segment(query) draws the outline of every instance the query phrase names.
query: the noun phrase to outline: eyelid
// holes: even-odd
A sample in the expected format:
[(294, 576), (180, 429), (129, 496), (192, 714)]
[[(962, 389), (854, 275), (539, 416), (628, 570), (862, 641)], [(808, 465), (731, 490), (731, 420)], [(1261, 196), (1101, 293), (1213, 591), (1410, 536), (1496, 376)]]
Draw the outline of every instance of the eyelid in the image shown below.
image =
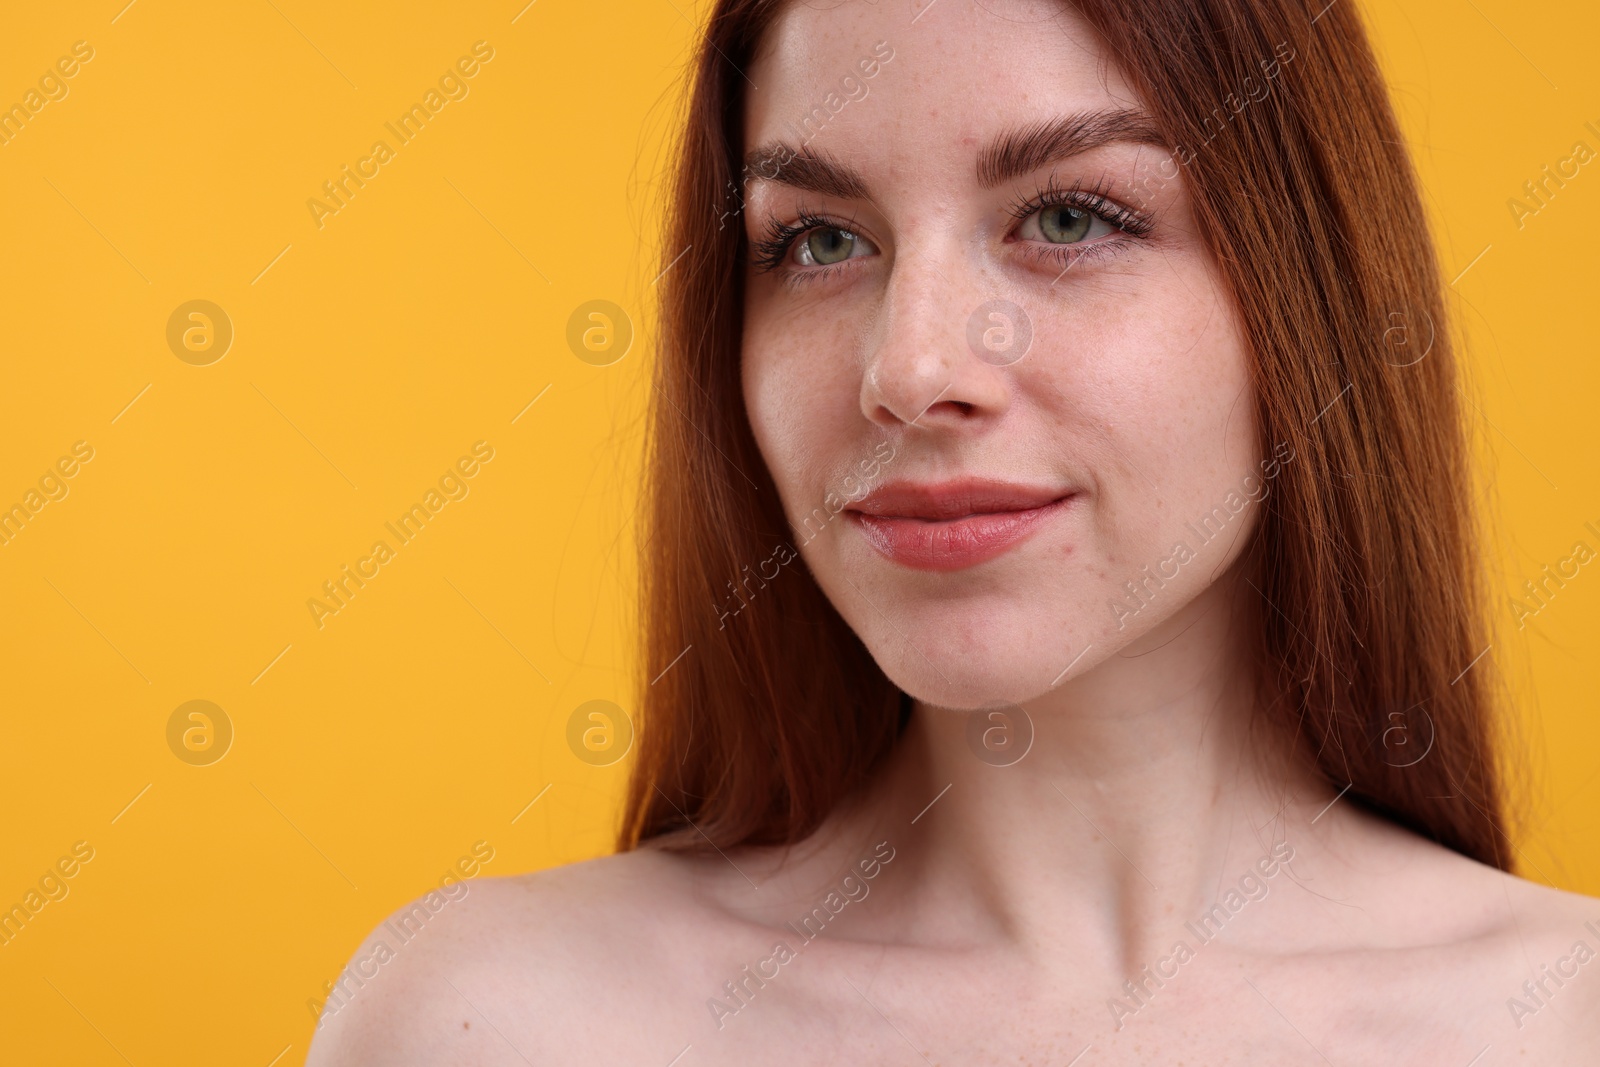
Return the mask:
[[(1080, 264), (1116, 256), (1133, 248), (1137, 242), (1149, 236), (1154, 225), (1154, 212), (1129, 207), (1110, 195), (1111, 187), (1104, 176), (1087, 186), (1081, 178), (1068, 187), (1058, 185), (1053, 173), (1031, 198), (1014, 200), (1010, 212), (1017, 220), (1007, 237), (1026, 249), (1022, 254), (1038, 262), (1062, 267), (1052, 284)], [(1114, 232), (1091, 239), (1074, 242), (1051, 242), (1017, 236), (1021, 228), (1036, 214), (1048, 208), (1062, 206), (1077, 208), (1106, 223)]]
[[(1053, 247), (1089, 244), (1124, 233), (1117, 225), (1097, 213), (1073, 204), (1047, 204), (1022, 218), (1013, 231), (1018, 239), (1049, 245)], [(1051, 241), (1043, 235), (1043, 217), (1045, 212), (1057, 210), (1064, 207), (1081, 217), (1086, 217), (1090, 220), (1088, 230), (1084, 236), (1074, 241)], [(1093, 234), (1097, 225), (1109, 232)], [(1027, 232), (1031, 230), (1038, 231), (1037, 235)]]
[[(1137, 240), (1150, 236), (1154, 223), (1154, 213), (1147, 209), (1135, 209), (1114, 198), (1105, 175), (1087, 185), (1082, 178), (1067, 186), (1059, 185), (1053, 172), (1032, 197), (1014, 200), (1009, 211), (1018, 221), (1008, 234), (1011, 238), (1029, 217), (1049, 207), (1068, 206), (1083, 210), (1111, 226), (1118, 232), (1079, 242), (1053, 243), (1027, 238), (1022, 240), (1036, 248), (1028, 254), (1073, 264), (1088, 257), (1115, 253), (1129, 238)], [(753, 265), (764, 272), (782, 273), (790, 283), (814, 280), (844, 268), (852, 259), (869, 257), (852, 255), (837, 263), (796, 266), (787, 263), (799, 240), (813, 230), (825, 228), (849, 232), (870, 245), (875, 255), (880, 251), (875, 241), (861, 232), (853, 218), (846, 221), (801, 206), (795, 210), (796, 222), (786, 223), (773, 216), (765, 225), (766, 237), (750, 239)]]
[(787, 263), (799, 240), (814, 230), (831, 229), (849, 233), (870, 246), (876, 255), (879, 251), (877, 242), (862, 232), (853, 219), (844, 221), (821, 212), (813, 212), (802, 206), (795, 211), (796, 222), (786, 223), (775, 217), (769, 218), (764, 227), (765, 236), (750, 240), (751, 263), (764, 272), (782, 272), (791, 275), (814, 275), (840, 266), (852, 259), (865, 257), (851, 256), (837, 264), (823, 264), (810, 267), (797, 267)]
[(1111, 187), (1104, 176), (1088, 185), (1080, 178), (1067, 187), (1059, 186), (1053, 173), (1031, 198), (1014, 200), (1009, 211), (1020, 223), (1035, 213), (1048, 207), (1065, 206), (1078, 208), (1098, 217), (1132, 237), (1141, 238), (1148, 236), (1153, 226), (1153, 213), (1130, 207), (1111, 197)]
[[(859, 258), (865, 258), (880, 251), (871, 239), (857, 231), (831, 225), (822, 227), (813, 227), (797, 237), (791, 247), (791, 254), (798, 256), (807, 250), (807, 242), (811, 234), (828, 230), (849, 235), (851, 239), (850, 251), (840, 263)], [(817, 269), (838, 264), (815, 263), (814, 258), (814, 250), (812, 250), (813, 261), (809, 266)], [(860, 249), (862, 254), (856, 254)]]

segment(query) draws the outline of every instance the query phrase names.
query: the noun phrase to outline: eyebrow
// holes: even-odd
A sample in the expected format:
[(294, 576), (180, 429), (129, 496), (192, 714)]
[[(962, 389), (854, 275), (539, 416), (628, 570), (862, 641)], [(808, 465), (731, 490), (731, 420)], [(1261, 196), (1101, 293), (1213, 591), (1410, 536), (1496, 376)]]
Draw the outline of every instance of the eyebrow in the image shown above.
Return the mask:
[(980, 187), (988, 189), (1025, 175), (1045, 165), (1112, 144), (1130, 144), (1166, 148), (1169, 143), (1149, 113), (1134, 109), (1109, 109), (1069, 115), (1035, 123), (1003, 134), (978, 156), (977, 177)]
[[(988, 190), (1046, 165), (1111, 144), (1130, 144), (1169, 148), (1169, 141), (1146, 111), (1122, 108), (1075, 113), (1022, 126), (1002, 133), (980, 152), (976, 162), (976, 177), (980, 187)], [(867, 184), (858, 172), (823, 151), (773, 140), (748, 152), (743, 163), (753, 180), (773, 181), (796, 189), (844, 199), (869, 199)]]
[(752, 150), (745, 158), (745, 170), (759, 180), (773, 181), (796, 189), (844, 199), (868, 199), (867, 185), (856, 171), (824, 152), (802, 145), (797, 148), (776, 140)]

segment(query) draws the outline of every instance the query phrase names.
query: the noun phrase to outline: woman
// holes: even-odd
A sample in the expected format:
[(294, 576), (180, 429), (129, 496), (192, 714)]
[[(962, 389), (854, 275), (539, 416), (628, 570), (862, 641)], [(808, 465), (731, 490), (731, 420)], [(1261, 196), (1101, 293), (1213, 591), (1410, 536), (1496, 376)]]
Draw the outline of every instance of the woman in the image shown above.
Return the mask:
[(701, 46), (666, 253), (659, 355), (645, 571), (647, 652), (638, 757), (618, 855), (523, 877), (486, 880), (321, 1026), (311, 1063), (1242, 1063), (1592, 1063), (1600, 1034), (1600, 903), (1517, 879), (1506, 825), (1458, 382), (1444, 315), (1441, 285), (1413, 174), (1354, 4), (1263, 0), (943, 0), (933, 3), (722, 0)]

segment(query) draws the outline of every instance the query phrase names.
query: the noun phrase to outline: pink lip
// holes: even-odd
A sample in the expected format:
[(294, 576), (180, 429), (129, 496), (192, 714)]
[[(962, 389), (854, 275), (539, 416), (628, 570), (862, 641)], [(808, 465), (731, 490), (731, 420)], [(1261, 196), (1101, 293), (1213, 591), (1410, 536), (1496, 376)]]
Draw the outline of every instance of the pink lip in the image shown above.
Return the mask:
[(1022, 541), (1071, 500), (1074, 491), (969, 478), (942, 483), (887, 483), (846, 510), (849, 519), (873, 548), (894, 562), (919, 570), (950, 571), (966, 568), (997, 557)]

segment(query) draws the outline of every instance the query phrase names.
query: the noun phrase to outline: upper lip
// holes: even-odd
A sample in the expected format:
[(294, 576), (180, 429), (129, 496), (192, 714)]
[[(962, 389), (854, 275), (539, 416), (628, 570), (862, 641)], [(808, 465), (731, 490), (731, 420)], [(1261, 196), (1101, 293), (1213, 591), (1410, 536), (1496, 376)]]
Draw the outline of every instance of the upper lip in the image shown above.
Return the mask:
[(868, 515), (889, 518), (912, 518), (933, 521), (955, 519), (971, 515), (1023, 511), (1053, 503), (1072, 494), (1072, 489), (1008, 482), (971, 477), (935, 483), (902, 481), (886, 483), (851, 505), (848, 509)]

